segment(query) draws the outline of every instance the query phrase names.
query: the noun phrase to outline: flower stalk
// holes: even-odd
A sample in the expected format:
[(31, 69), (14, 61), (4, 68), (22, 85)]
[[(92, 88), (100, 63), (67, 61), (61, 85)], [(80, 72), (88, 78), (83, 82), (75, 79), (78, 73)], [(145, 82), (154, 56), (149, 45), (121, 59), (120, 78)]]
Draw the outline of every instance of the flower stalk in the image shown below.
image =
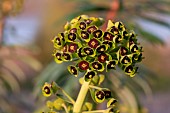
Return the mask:
[(81, 113), (81, 110), (83, 106), (83, 104), (85, 100), (89, 87), (90, 82), (88, 82), (84, 81), (82, 85), (79, 93), (75, 104), (74, 103), (73, 113)]

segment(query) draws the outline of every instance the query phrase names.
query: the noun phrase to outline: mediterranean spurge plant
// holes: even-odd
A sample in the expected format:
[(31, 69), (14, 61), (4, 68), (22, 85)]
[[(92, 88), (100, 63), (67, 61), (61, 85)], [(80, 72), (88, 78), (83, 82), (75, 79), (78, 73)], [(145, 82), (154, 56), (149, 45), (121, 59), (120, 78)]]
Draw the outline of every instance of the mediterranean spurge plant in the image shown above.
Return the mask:
[[(110, 20), (108, 21), (108, 25), (105, 31), (101, 30), (100, 27), (104, 22), (102, 18), (89, 17), (86, 15), (82, 15), (73, 19), (64, 26), (64, 32), (58, 34), (52, 41), (54, 45), (54, 53), (53, 55), (56, 62), (59, 63), (71, 61), (72, 64), (68, 66), (68, 71), (77, 78), (81, 73), (85, 74), (79, 80), (81, 87), (77, 98), (75, 102), (61, 87), (59, 87), (54, 81), (50, 84), (46, 82), (42, 89), (43, 94), (48, 97), (52, 95), (56, 95), (56, 100), (47, 102), (47, 106), (49, 109), (48, 113), (55, 113), (63, 111), (67, 113), (118, 113), (118, 111), (115, 104), (117, 101), (113, 96), (111, 92), (108, 88), (101, 88), (100, 86), (104, 79), (108, 71), (112, 70), (116, 70), (116, 68), (121, 68), (125, 74), (131, 77), (135, 76), (138, 68), (134, 65), (142, 60), (142, 49), (137, 42), (136, 34), (132, 31), (127, 30), (122, 22), (113, 22)], [(93, 104), (89, 102), (85, 102), (85, 99), (89, 90), (92, 98), (95, 103), (102, 103), (107, 100), (106, 110), (93, 110)]]

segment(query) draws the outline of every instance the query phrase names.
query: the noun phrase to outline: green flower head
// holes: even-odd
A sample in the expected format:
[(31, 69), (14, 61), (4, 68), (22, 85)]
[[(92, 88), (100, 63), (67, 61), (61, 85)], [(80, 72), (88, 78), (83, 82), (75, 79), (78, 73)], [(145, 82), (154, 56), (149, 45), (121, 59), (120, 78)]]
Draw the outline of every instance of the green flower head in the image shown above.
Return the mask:
[(143, 59), (142, 54), (142, 49), (137, 41), (137, 39), (136, 34), (132, 31), (128, 30), (122, 22), (113, 22), (109, 20), (108, 23), (106, 30), (101, 30), (100, 26), (104, 23), (102, 18), (89, 17), (86, 15), (82, 15), (73, 19), (64, 26), (64, 32), (60, 33), (56, 36), (54, 38), (52, 41), (54, 45), (55, 50), (53, 55), (57, 63), (67, 62), (70, 61), (74, 61), (75, 65), (69, 66), (68, 69), (70, 73), (76, 76), (78, 76), (78, 71), (82, 71), (86, 73), (86, 78), (88, 78), (89, 77), (87, 73), (95, 73), (113, 70), (114, 69), (115, 70), (117, 66), (121, 68), (126, 74), (130, 76), (134, 76), (137, 71), (137, 67), (135, 67), (135, 64), (139, 62)]

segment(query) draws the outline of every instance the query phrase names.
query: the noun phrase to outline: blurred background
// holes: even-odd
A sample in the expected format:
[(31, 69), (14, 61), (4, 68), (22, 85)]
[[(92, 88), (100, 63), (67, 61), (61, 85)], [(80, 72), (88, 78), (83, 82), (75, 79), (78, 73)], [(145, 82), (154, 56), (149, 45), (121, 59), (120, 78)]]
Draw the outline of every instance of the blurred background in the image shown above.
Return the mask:
[[(128, 88), (128, 92), (124, 91), (126, 96), (119, 97), (123, 107), (119, 107), (122, 109), (122, 113), (166, 113), (170, 112), (170, 87), (169, 89), (170, 81), (170, 7), (170, 0), (102, 0), (104, 1), (98, 0), (0, 0), (0, 113), (32, 113), (37, 111), (45, 106), (45, 98), (40, 94), (41, 86), (47, 81), (55, 81), (61, 85), (67, 92), (72, 92), (76, 89), (79, 89), (78, 82), (75, 84), (75, 79), (69, 75), (67, 71), (62, 68), (66, 64), (59, 65), (54, 63), (52, 55), (53, 51), (53, 45), (51, 41), (56, 34), (63, 31), (63, 27), (67, 21), (69, 21), (73, 18), (81, 14), (86, 14), (92, 16), (101, 17), (107, 20), (121, 21), (130, 29), (134, 29), (138, 35), (139, 41), (144, 48), (144, 56), (145, 58), (141, 64), (139, 64), (139, 75), (131, 80), (125, 77), (117, 77), (117, 80)], [(128, 106), (136, 106), (136, 110), (129, 111)], [(119, 96), (119, 90), (114, 92)], [(122, 74), (118, 71), (113, 74)], [(71, 87), (69, 85), (74, 82)], [(78, 94), (71, 94), (74, 96)], [(105, 28), (106, 24), (102, 27)]]

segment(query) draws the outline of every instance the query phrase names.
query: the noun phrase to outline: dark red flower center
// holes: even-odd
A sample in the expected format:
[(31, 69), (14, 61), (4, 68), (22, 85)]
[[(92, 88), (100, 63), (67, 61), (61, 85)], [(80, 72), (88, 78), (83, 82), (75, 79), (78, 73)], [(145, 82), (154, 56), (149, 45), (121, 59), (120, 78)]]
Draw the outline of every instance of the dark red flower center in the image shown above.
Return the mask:
[(63, 60), (61, 58), (62, 54), (60, 53), (56, 53), (56, 55), (55, 55), (58, 60)]
[(105, 45), (101, 45), (99, 46), (98, 46), (96, 50), (97, 50), (98, 53), (102, 53), (106, 51), (106, 46)]
[(90, 27), (86, 30), (90, 33), (95, 32), (93, 31), (97, 30), (96, 26), (92, 26)]
[(115, 34), (118, 34), (118, 29), (114, 26), (110, 28), (112, 29), (110, 31)]
[(98, 70), (102, 69), (102, 64), (101, 64), (98, 62), (93, 62), (92, 64), (93, 68)]
[(66, 53), (63, 53), (63, 56), (65, 60), (71, 60), (71, 58), (70, 54)]
[(117, 35), (115, 38), (115, 43), (119, 43), (122, 39), (121, 35)]
[(57, 37), (54, 42), (58, 45), (61, 45), (61, 41), (59, 37)]
[(75, 33), (71, 33), (68, 35), (68, 39), (71, 41), (74, 41), (76, 38), (76, 34)]
[(88, 32), (84, 31), (81, 31), (81, 37), (84, 39), (88, 39), (89, 37), (89, 36)]
[(77, 32), (77, 28), (72, 28), (70, 31), (70, 33), (76, 33)]
[(104, 36), (105, 41), (106, 40), (112, 41), (114, 36), (110, 33), (109, 32), (105, 32), (103, 38)]
[(84, 52), (88, 55), (93, 55), (94, 53), (93, 49), (89, 47), (85, 47), (87, 48), (84, 48)]
[(111, 91), (107, 90), (105, 90), (104, 93), (105, 93), (105, 97), (106, 99), (111, 97)]
[(86, 73), (88, 74), (85, 75), (85, 78), (90, 79), (91, 79), (95, 76), (95, 72), (94, 71), (90, 71)]
[(107, 65), (107, 68), (110, 69), (114, 69), (116, 64), (116, 61), (109, 61)]
[(136, 45), (134, 45), (131, 50), (132, 53), (134, 53), (138, 50), (138, 46)]
[(71, 66), (70, 68), (70, 72), (75, 75), (79, 74), (78, 73), (77, 69), (75, 68), (77, 67)]
[(100, 54), (98, 57), (98, 61), (102, 63), (104, 63), (108, 58), (108, 56), (107, 55), (103, 53), (104, 54)]
[(110, 49), (113, 45), (114, 44), (110, 41), (104, 41), (103, 44), (105, 44), (109, 46)]
[(97, 30), (93, 32), (93, 36), (96, 38), (100, 38), (103, 34), (104, 33), (100, 30)]
[(46, 94), (50, 94), (51, 92), (49, 87), (47, 86), (44, 87), (44, 91)]
[(78, 65), (81, 70), (87, 70), (89, 67), (89, 63), (86, 61), (81, 61), (81, 63), (80, 61)]
[(85, 22), (81, 22), (79, 28), (83, 30), (86, 29), (86, 23)]
[(69, 46), (69, 52), (73, 53), (74, 52), (76, 51), (78, 47), (77, 44), (73, 43), (72, 42)]
[(128, 56), (124, 56), (124, 57), (121, 62), (123, 64), (128, 64), (130, 62), (130, 58)]
[(85, 55), (86, 54), (82, 52), (82, 47), (78, 49), (78, 56), (80, 57), (84, 57)]
[(127, 68), (126, 66), (125, 72), (127, 73), (131, 73), (133, 70), (133, 68), (130, 64)]
[(105, 95), (103, 91), (99, 91), (96, 93), (96, 97), (100, 100), (104, 99)]
[(120, 54), (123, 56), (127, 54), (128, 53), (128, 49), (124, 47), (121, 47), (120, 50)]
[(98, 40), (93, 38), (94, 39), (91, 39), (88, 43), (88, 45), (92, 48), (96, 48), (99, 44)]
[(124, 31), (123, 34), (124, 37), (128, 37), (128, 35), (127, 31)]
[(85, 23), (89, 25), (92, 21), (93, 20), (88, 19), (84, 21), (87, 22)]

